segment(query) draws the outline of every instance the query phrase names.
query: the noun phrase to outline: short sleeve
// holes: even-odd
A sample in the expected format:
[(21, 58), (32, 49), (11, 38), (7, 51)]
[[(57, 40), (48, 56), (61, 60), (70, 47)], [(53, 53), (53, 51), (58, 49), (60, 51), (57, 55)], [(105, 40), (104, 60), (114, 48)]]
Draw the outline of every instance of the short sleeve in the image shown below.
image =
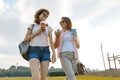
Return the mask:
[(31, 30), (32, 29), (32, 25), (34, 24), (30, 24), (28, 28), (26, 29)]
[(52, 32), (53, 30), (50, 26), (46, 26), (48, 27), (48, 33)]

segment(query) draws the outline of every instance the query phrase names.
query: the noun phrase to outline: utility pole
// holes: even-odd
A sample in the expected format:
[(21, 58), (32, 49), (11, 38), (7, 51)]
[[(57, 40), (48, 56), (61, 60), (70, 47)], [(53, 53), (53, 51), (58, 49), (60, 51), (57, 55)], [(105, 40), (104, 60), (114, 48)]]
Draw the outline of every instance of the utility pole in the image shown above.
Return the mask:
[(102, 45), (102, 42), (101, 44), (101, 49), (103, 61), (104, 69), (106, 70), (104, 57)]
[(17, 71), (18, 72), (17, 70), (18, 68), (18, 63), (16, 63), (16, 71), (15, 69), (16, 73), (16, 78), (18, 75)]
[(18, 67), (18, 63), (16, 63), (16, 70)]

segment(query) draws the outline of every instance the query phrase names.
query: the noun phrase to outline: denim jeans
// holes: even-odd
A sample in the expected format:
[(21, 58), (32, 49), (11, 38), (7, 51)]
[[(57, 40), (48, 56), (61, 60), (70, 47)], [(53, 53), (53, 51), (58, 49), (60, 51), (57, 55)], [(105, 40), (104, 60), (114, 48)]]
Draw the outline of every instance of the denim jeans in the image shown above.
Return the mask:
[(37, 47), (30, 46), (29, 55), (28, 54), (29, 60), (33, 58), (36, 58), (40, 60), (41, 61), (52, 61), (50, 59), (50, 55), (49, 46), (41, 47), (37, 46)]

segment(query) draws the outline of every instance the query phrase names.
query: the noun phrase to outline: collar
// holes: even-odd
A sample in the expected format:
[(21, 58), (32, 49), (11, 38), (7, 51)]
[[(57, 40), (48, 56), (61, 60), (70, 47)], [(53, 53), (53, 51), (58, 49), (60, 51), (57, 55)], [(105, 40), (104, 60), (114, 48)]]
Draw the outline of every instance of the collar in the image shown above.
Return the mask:
[(67, 30), (65, 29), (61, 30), (64, 32)]

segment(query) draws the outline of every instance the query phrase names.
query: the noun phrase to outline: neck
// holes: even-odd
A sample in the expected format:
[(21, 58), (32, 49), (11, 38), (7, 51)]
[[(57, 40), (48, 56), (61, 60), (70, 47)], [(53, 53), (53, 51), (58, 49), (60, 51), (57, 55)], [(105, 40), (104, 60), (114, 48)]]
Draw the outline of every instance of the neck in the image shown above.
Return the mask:
[(67, 30), (63, 28), (62, 31), (65, 32)]

